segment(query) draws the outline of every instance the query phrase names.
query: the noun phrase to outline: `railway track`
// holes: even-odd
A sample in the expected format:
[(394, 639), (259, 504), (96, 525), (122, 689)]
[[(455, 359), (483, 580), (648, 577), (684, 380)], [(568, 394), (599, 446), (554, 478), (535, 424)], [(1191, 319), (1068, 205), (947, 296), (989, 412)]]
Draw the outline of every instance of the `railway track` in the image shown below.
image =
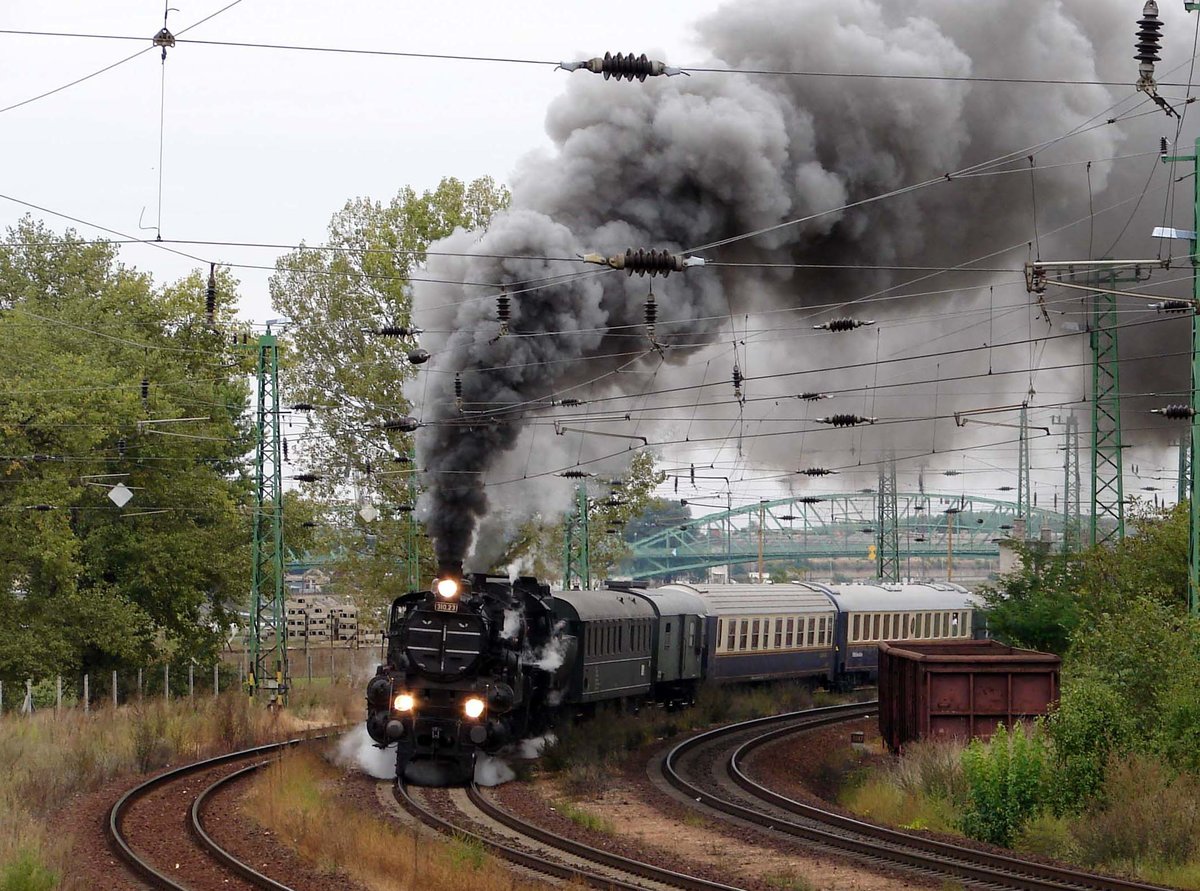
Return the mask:
[(450, 819), (426, 802), (424, 792), (399, 784), (393, 789), (397, 802), (417, 819), (442, 833), (476, 841), (493, 854), (529, 870), (569, 882), (581, 882), (591, 887), (639, 891), (662, 891), (666, 889), (684, 889), (688, 891), (740, 891), (732, 887), (627, 858), (561, 837), (519, 818), (496, 805), (475, 785), (451, 793), (450, 798), (459, 816)]
[(922, 876), (953, 880), (989, 888), (1027, 891), (1164, 891), (1160, 886), (1027, 861), (1012, 855), (997, 854), (865, 822), (787, 798), (755, 781), (747, 772), (747, 760), (756, 749), (787, 736), (874, 714), (876, 701), (798, 712), (740, 723), (699, 734), (675, 746), (660, 763), (664, 780), (679, 792), (717, 812), (720, 816), (753, 823), (818, 846), (850, 855), (869, 864), (883, 864), (910, 870)]
[[(204, 814), (215, 798), (241, 779), (273, 761), (283, 749), (329, 738), (329, 732), (234, 752), (185, 765), (152, 778), (127, 791), (109, 810), (106, 831), (113, 850), (138, 877), (154, 888), (169, 891), (191, 891), (195, 888), (217, 886), (230, 889), (269, 889), (273, 891), (292, 891), (289, 887), (262, 874), (223, 848), (204, 826)], [(179, 818), (164, 821), (157, 808), (144, 814), (140, 810), (158, 798), (166, 799)]]

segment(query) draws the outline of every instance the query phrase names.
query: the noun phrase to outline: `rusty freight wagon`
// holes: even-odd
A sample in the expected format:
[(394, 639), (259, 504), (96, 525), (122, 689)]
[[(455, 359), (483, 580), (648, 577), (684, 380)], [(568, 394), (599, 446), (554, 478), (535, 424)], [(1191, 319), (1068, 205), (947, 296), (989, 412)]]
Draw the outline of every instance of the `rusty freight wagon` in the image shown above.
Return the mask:
[(894, 753), (900, 751), (906, 743), (919, 739), (988, 738), (1000, 724), (1010, 727), (1019, 720), (1029, 721), (1046, 713), (1058, 699), (1060, 658), (1054, 655), (1008, 647), (991, 639), (941, 642), (879, 644), (879, 728), (884, 741)]

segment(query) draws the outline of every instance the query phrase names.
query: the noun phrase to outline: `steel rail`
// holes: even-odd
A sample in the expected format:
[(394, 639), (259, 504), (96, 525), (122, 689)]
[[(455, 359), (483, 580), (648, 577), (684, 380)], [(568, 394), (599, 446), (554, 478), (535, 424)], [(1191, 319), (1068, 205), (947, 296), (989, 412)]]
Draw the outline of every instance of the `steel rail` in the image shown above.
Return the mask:
[(620, 856), (556, 834), (539, 826), (527, 822), (487, 800), (478, 789), (477, 785), (473, 784), (468, 788), (468, 796), (472, 803), (490, 818), (517, 832), (586, 860), (592, 861), (657, 882), (694, 891), (741, 891), (731, 886), (668, 870), (640, 861)]
[(202, 819), (204, 809), (210, 797), (223, 787), (247, 776), (265, 766), (274, 763), (274, 758), (252, 764), (219, 779), (202, 791), (193, 801), (190, 811), (189, 829), (199, 844), (203, 848), (216, 860), (237, 875), (257, 887), (271, 891), (294, 891), (289, 886), (282, 884), (259, 872), (234, 856), (211, 837), (204, 828)]
[[(870, 714), (878, 705), (873, 703), (798, 712), (732, 725), (694, 737), (674, 747), (661, 764), (664, 777), (674, 788), (722, 813), (804, 839), (867, 857), (973, 882), (1026, 891), (1048, 891), (1052, 889), (1088, 889), (1092, 891), (1162, 891), (1162, 887), (1080, 871), (1055, 867), (928, 838), (851, 818), (793, 800), (771, 790), (751, 779), (742, 767), (745, 759), (754, 749), (792, 733), (804, 732)], [(753, 728), (788, 721), (788, 725), (767, 731), (739, 745), (725, 763), (731, 779), (755, 799), (814, 822), (817, 826), (794, 823), (715, 795), (685, 779), (677, 768), (681, 756), (703, 745)]]
[[(581, 869), (577, 867), (550, 861), (543, 857), (497, 841), (453, 823), (425, 807), (414, 798), (404, 784), (398, 782), (392, 791), (399, 803), (422, 822), (444, 834), (471, 839), (503, 859), (540, 873), (569, 881), (578, 881), (595, 888), (628, 891), (646, 891), (645, 886)], [(738, 890), (663, 870), (654, 880), (692, 891)], [(552, 836), (547, 839), (534, 833), (529, 825), (509, 816), (518, 825), (510, 827), (529, 837), (577, 857), (592, 858), (577, 852), (588, 847), (580, 845), (574, 850), (564, 844), (562, 839)], [(606, 852), (597, 852), (606, 855), (593, 861), (645, 879), (649, 877), (630, 868), (631, 862), (640, 867), (647, 865), (629, 861)]]
[[(191, 891), (187, 887), (161, 872), (139, 855), (123, 832), (123, 822), (132, 805), (155, 790), (188, 776), (237, 761), (278, 752), (286, 748), (324, 739), (345, 728), (340, 727), (310, 736), (299, 737), (224, 754), (178, 767), (146, 780), (124, 793), (109, 810), (105, 830), (114, 853), (137, 875), (153, 887), (170, 891)], [(270, 884), (258, 886), (276, 891), (287, 888), (262, 876)], [(210, 786), (201, 794), (202, 798), (224, 782), (228, 777)], [(257, 880), (239, 871), (249, 881), (258, 884)], [(193, 802), (193, 814), (197, 817), (196, 802)], [(248, 867), (244, 867), (251, 873), (255, 872)], [(237, 771), (238, 776), (246, 771)]]

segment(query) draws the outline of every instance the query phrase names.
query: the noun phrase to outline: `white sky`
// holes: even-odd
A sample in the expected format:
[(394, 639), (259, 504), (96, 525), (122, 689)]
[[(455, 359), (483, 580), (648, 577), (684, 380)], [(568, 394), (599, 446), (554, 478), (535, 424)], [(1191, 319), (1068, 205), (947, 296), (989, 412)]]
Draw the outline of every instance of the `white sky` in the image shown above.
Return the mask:
[[(390, 58), (183, 45), (167, 52), (162, 210), (163, 238), (288, 243), (322, 241), (329, 217), (353, 196), (387, 199), (406, 183), (422, 191), (448, 175), (467, 180), (488, 174), (505, 183), (518, 157), (548, 143), (542, 127), (546, 107), (571, 75), (548, 66)], [(609, 52), (644, 51), (674, 63), (697, 64), (704, 60), (692, 40), (692, 22), (718, 5), (714, 0), (592, 4), (531, 0), (437, 4), (244, 0), (184, 38), (556, 60), (581, 59)], [(0, 115), (1, 194), (137, 236), (157, 219), (161, 57), (156, 50), (63, 92)], [(142, 48), (134, 42), (0, 35), (0, 109), (104, 67)], [(6, 0), (0, 7), (0, 29), (152, 36), (162, 25), (163, 5), (149, 0)], [(132, 246), (123, 251), (124, 260), (165, 280), (177, 278), (199, 264), (152, 247)], [(271, 316), (266, 286), (268, 272), (236, 271), (244, 283), (243, 312), (257, 321)], [(173, 0), (168, 26), (176, 33), (226, 5), (230, 0)], [(271, 266), (278, 251), (180, 247), (203, 258)], [(30, 209), (0, 199), (0, 224), (11, 225)], [(59, 231), (68, 221), (33, 211)], [(87, 238), (104, 234), (77, 224)]]

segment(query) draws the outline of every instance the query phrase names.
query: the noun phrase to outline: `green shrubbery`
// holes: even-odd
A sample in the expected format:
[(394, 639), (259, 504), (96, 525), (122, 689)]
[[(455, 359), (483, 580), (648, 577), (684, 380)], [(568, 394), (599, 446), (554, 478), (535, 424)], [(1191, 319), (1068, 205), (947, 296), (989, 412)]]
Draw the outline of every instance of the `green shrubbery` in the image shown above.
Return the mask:
[(1009, 846), (1025, 825), (1049, 804), (1051, 797), (1051, 755), (1042, 735), (1035, 730), (1027, 733), (1019, 723), (1011, 732), (1001, 725), (987, 743), (974, 739), (962, 754), (962, 761), (966, 787), (966, 805), (962, 820), (963, 831), (971, 837), (994, 844)]

